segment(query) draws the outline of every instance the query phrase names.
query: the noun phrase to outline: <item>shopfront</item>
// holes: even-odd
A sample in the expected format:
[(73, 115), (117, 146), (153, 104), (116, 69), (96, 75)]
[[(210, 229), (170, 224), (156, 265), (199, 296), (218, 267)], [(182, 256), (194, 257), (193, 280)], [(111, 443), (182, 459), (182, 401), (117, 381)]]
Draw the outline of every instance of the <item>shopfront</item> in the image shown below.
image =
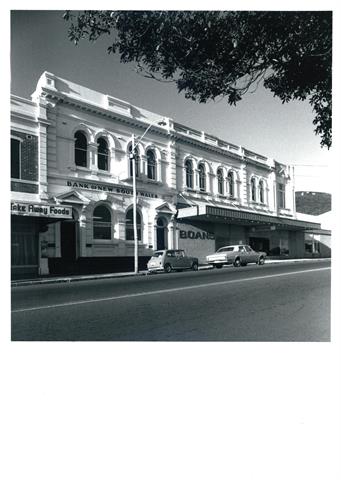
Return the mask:
[(241, 244), (247, 244), (258, 251), (265, 251), (269, 256), (287, 258), (304, 258), (304, 231), (313, 228), (318, 228), (319, 224), (274, 216), (264, 215), (256, 213), (211, 206), (212, 205), (198, 204), (200, 205), (178, 209), (178, 228), (179, 248), (184, 248), (188, 255), (196, 255), (201, 263), (205, 262), (205, 256), (226, 245)]
[(48, 228), (49, 223), (58, 221), (61, 219), (67, 219), (72, 218), (72, 209), (68, 207), (51, 204), (16, 202), (11, 202), (11, 279), (32, 278), (45, 273), (49, 273), (46, 268), (47, 260), (47, 244), (43, 237)]

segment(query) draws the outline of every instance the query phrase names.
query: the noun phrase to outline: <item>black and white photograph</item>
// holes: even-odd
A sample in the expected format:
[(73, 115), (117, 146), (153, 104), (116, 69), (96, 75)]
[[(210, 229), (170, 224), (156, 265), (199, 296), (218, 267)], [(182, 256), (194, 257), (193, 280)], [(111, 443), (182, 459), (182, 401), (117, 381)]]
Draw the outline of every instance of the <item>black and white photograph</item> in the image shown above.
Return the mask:
[(333, 370), (340, 358), (338, 300), (339, 219), (338, 110), (339, 11), (334, 2), (239, 2), (211, 4), (145, 2), (108, 5), (117, 9), (93, 10), (94, 5), (65, 5), (11, 6), (6, 10), (8, 53), (5, 62), (8, 113), (6, 140), (11, 161), (3, 176), (10, 187), (3, 204), (9, 227), (6, 238), (9, 309), (5, 331), (8, 396), (11, 412), (6, 419), (10, 433), (7, 447), (11, 479), (141, 479), (336, 480), (341, 470), (334, 447), (340, 444), (340, 383)]
[[(328, 153), (332, 143), (331, 122), (332, 68), (332, 12), (243, 11), (12, 11), (11, 150), (11, 224), (12, 340), (133, 341), (330, 341), (331, 190)], [(41, 43), (42, 27), (50, 37), (48, 44)], [(33, 62), (27, 53), (35, 45)]]

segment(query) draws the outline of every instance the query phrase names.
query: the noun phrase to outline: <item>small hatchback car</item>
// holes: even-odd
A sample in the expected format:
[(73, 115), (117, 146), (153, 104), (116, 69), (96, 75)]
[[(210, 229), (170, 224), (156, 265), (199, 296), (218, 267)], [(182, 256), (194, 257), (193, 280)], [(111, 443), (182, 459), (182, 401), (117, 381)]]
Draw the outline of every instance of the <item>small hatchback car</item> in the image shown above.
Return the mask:
[(147, 267), (149, 272), (153, 272), (162, 271), (169, 273), (173, 270), (178, 270), (178, 271), (186, 269), (198, 270), (198, 258), (186, 256), (184, 250), (157, 250), (152, 256), (148, 262)]

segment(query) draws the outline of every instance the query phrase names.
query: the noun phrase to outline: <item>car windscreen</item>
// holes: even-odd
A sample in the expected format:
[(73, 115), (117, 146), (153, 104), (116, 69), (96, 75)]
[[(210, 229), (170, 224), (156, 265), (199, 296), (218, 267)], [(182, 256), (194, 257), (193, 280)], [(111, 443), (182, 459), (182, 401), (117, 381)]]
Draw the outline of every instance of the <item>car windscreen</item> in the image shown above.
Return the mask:
[(164, 252), (162, 251), (156, 251), (158, 252), (154, 252), (152, 256), (154, 258), (158, 258), (162, 257), (162, 256)]
[(234, 251), (234, 247), (223, 247), (216, 252), (223, 252)]

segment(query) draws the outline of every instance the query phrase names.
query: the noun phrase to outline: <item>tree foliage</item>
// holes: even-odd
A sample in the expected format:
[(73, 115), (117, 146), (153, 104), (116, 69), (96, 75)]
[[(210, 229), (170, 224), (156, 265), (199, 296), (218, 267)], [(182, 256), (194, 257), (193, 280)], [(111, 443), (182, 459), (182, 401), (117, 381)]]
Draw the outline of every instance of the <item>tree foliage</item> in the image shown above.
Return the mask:
[(308, 100), (313, 108), (315, 133), (321, 136), (321, 146), (331, 147), (332, 61), (332, 12), (224, 11), (89, 11), (75, 12), (65, 11), (64, 18), (69, 22), (68, 37), (76, 44), (83, 38), (94, 41), (103, 35), (108, 35), (108, 53), (120, 55), (121, 62), (135, 62), (138, 72), (145, 76), (161, 81), (171, 81), (176, 83), (179, 92), (184, 92), (185, 97), (203, 103), (225, 97), (230, 105), (236, 105), (248, 91), (252, 91), (260, 82), (284, 103), (293, 100)]

